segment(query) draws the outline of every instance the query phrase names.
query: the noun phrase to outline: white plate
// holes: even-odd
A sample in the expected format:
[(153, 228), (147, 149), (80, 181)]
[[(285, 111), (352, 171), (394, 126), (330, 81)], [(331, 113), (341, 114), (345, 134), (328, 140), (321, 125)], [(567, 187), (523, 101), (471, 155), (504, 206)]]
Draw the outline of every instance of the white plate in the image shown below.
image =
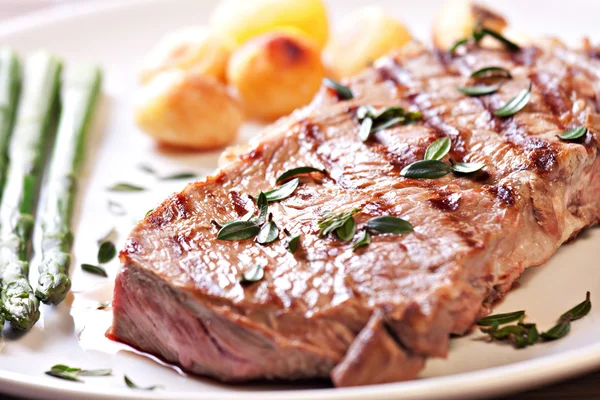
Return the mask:
[[(121, 244), (133, 223), (169, 193), (183, 187), (182, 181), (160, 185), (135, 167), (141, 162), (147, 162), (167, 172), (191, 169), (206, 175), (215, 167), (218, 154), (172, 154), (160, 152), (132, 124), (132, 96), (136, 88), (136, 68), (140, 59), (163, 33), (183, 25), (204, 24), (215, 1), (187, 0), (178, 1), (157, 0), (96, 4), (33, 15), (0, 25), (0, 43), (11, 45), (23, 53), (45, 47), (64, 57), (68, 66), (78, 61), (99, 61), (105, 70), (104, 98), (88, 148), (76, 223), (73, 298), (56, 308), (44, 306), (42, 319), (28, 334), (17, 338), (8, 331), (5, 347), (0, 353), (0, 391), (35, 398), (150, 398), (207, 399), (211, 398), (244, 399), (426, 399), (477, 398), (520, 390), (564, 378), (600, 366), (600, 307), (595, 307), (588, 317), (574, 323), (572, 331), (565, 339), (520, 350), (476, 340), (478, 333), (452, 341), (448, 360), (430, 360), (420, 379), (411, 382), (346, 389), (332, 389), (323, 384), (285, 384), (223, 385), (207, 379), (184, 377), (173, 370), (107, 341), (102, 335), (110, 320), (110, 312), (94, 310), (97, 300), (110, 300), (112, 282), (118, 266), (115, 262), (109, 265), (110, 280), (98, 278), (80, 271), (79, 263), (94, 261), (97, 239), (113, 226), (119, 227)], [(600, 304), (600, 269), (596, 267), (600, 254), (600, 230), (589, 230), (575, 242), (564, 246), (546, 266), (526, 272), (519, 285), (497, 308), (498, 312), (526, 309), (529, 317), (543, 329), (552, 325), (559, 314), (582, 300), (586, 290), (591, 290), (594, 304)], [(567, 8), (562, 1), (545, 1), (542, 8), (539, 1), (499, 1), (489, 1), (507, 15), (516, 28), (538, 33), (554, 33), (570, 41), (587, 34), (600, 39), (597, 17), (600, 13), (600, 3), (590, 0), (570, 0)], [(439, 7), (440, 0), (379, 0), (380, 4), (409, 24), (416, 36), (427, 41), (433, 12)], [(92, 368), (114, 368), (113, 377), (87, 378), (85, 383), (72, 383), (45, 376), (43, 372), (56, 363)], [(149, 193), (109, 195), (104, 188), (118, 181), (134, 181), (153, 189)], [(329, 0), (330, 12), (334, 20), (363, 1)], [(123, 385), (124, 372), (140, 385), (163, 384), (164, 390), (154, 392), (134, 391)], [(111, 216), (106, 207), (107, 197), (122, 202), (130, 214), (120, 218)]]

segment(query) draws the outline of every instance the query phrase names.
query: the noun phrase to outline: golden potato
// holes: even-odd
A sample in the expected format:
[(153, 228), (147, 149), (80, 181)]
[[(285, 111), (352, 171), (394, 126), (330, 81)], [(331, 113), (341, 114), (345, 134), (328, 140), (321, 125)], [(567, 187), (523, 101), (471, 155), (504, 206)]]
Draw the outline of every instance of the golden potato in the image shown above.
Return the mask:
[(135, 118), (138, 125), (142, 130), (162, 144), (199, 150), (219, 148), (228, 145), (236, 138), (237, 130), (243, 122), (243, 113), (241, 105), (227, 91), (227, 87), (212, 77), (195, 72), (187, 72), (180, 70), (170, 70), (157, 74), (138, 94), (138, 99), (135, 106)]
[(450, 0), (441, 7), (433, 24), (433, 41), (435, 46), (442, 50), (449, 50), (457, 41), (471, 36), (473, 29), (478, 22), (484, 26), (499, 32), (502, 32), (507, 26), (506, 20), (500, 15), (480, 5), (474, 3), (470, 0)]
[(411, 40), (411, 35), (403, 24), (391, 17), (380, 7), (371, 6), (358, 9), (354, 11), (344, 19), (328, 44), (325, 49), (324, 57), (325, 63), (332, 72), (336, 78), (348, 77), (354, 75), (364, 69), (374, 61), (392, 50), (402, 47)]
[(140, 74), (140, 79), (143, 83), (147, 82), (158, 73), (170, 69), (176, 68), (196, 71), (206, 75), (213, 76), (220, 80), (224, 81), (227, 62), (235, 44), (227, 38), (212, 32), (203, 27), (188, 27), (167, 34), (158, 42), (145, 59)]
[(295, 109), (310, 102), (319, 89), (325, 73), (318, 47), (310, 38), (301, 32), (290, 29), (260, 35), (245, 44), (233, 53), (227, 68), (227, 79), (237, 90), (243, 100), (247, 110), (250, 114), (261, 119), (271, 120), (289, 113)]
[(214, 30), (231, 39), (239, 45), (256, 36), (283, 26), (291, 26), (303, 31), (315, 41), (321, 50), (327, 41), (329, 28), (326, 9), (322, 0), (222, 0), (211, 16), (211, 25)]

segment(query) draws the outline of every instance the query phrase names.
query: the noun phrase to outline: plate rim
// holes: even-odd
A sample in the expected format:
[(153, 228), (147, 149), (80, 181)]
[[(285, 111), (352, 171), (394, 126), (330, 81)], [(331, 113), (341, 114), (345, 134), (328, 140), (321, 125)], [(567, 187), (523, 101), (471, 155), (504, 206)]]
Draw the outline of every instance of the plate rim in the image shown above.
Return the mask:
[[(117, 396), (124, 399), (222, 399), (225, 393), (230, 400), (298, 400), (310, 398), (314, 400), (358, 400), (367, 398), (379, 400), (401, 398), (407, 400), (424, 400), (430, 398), (432, 389), (444, 392), (445, 399), (461, 399), (514, 393), (558, 382), (600, 367), (600, 341), (584, 347), (479, 370), (437, 377), (424, 378), (410, 381), (348, 388), (304, 389), (290, 391), (278, 390), (234, 392), (217, 391), (197, 392), (172, 392), (162, 391), (142, 393), (126, 389), (79, 385), (71, 382), (31, 382), (31, 376), (0, 369), (0, 393), (21, 396), (46, 397), (69, 396), (73, 398), (98, 399), (113, 399)], [(10, 36), (40, 27), (95, 14), (117, 12), (124, 9), (146, 6), (169, 1), (165, 0), (93, 0), (85, 3), (61, 5), (36, 11), (4, 20), (0, 26), (0, 39), (6, 39), (10, 46)]]

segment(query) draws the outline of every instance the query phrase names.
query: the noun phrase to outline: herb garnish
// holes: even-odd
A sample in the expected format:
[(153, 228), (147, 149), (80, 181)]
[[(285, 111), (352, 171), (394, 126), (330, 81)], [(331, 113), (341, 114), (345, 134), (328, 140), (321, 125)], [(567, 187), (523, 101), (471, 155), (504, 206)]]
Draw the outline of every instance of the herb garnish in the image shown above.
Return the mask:
[[(325, 236), (333, 232), (341, 239), (348, 241), (353, 237), (348, 238), (348, 232), (355, 229), (355, 225), (352, 217), (361, 210), (358, 207), (349, 211), (337, 213), (331, 212), (324, 212), (321, 219), (318, 223), (318, 228), (319, 226), (321, 236)], [(349, 219), (353, 222), (348, 223)]]
[(458, 87), (457, 90), (466, 95), (475, 97), (482, 96), (494, 93), (499, 90), (502, 85), (500, 82), (495, 84), (487, 85), (483, 84), (479, 84), (471, 86)]
[(532, 83), (530, 81), (529, 87), (520, 91), (517, 95), (507, 102), (505, 105), (494, 112), (494, 115), (502, 117), (512, 116), (520, 111), (529, 103), (531, 96)]
[(472, 41), (477, 44), (486, 36), (489, 36), (495, 39), (504, 45), (508, 50), (513, 51), (518, 51), (522, 48), (517, 44), (511, 41), (505, 37), (501, 34), (493, 30), (483, 26), (481, 23), (477, 23), (474, 28), (471, 36), (467, 38), (462, 39), (456, 42), (449, 50), (452, 55), (459, 47), (468, 43)]
[(60, 364), (52, 366), (50, 370), (45, 372), (45, 374), (58, 378), (72, 381), (81, 382), (79, 378), (81, 376), (106, 376), (111, 375), (112, 371), (111, 369), (107, 369), (85, 370), (78, 368), (74, 368)]
[(504, 324), (520, 320), (525, 316), (525, 310), (500, 314), (490, 315), (477, 321), (477, 325), (484, 326), (491, 326)]
[(323, 84), (328, 87), (336, 91), (338, 97), (343, 100), (348, 100), (353, 98), (353, 93), (349, 87), (345, 86), (340, 83), (329, 78), (323, 78)]
[(107, 190), (115, 192), (137, 192), (146, 190), (145, 188), (133, 184), (125, 183), (117, 183), (112, 186), (108, 188), (107, 189)]
[(239, 282), (242, 284), (248, 284), (256, 282), (260, 280), (264, 277), (264, 268), (261, 264), (256, 264), (243, 272), (240, 277)]
[[(492, 340), (505, 341), (509, 341), (517, 348), (523, 348), (527, 346), (532, 345), (540, 341), (550, 341), (559, 339), (569, 334), (571, 322), (581, 318), (588, 314), (591, 309), (590, 292), (587, 292), (585, 300), (562, 315), (555, 326), (545, 332), (539, 333), (536, 324), (528, 323), (524, 323), (525, 311), (520, 311), (509, 313), (493, 315), (483, 318), (477, 322), (478, 325), (487, 327), (480, 330), (489, 336)], [(518, 321), (516, 325), (506, 325), (507, 323)], [(500, 328), (500, 324), (505, 326)]]
[(471, 73), (470, 77), (476, 81), (476, 84), (471, 86), (459, 87), (457, 89), (464, 94), (471, 96), (480, 96), (490, 94), (496, 92), (502, 85), (504, 80), (513, 78), (510, 71), (501, 67), (492, 66), (479, 69)]
[(254, 237), (260, 232), (260, 228), (256, 221), (241, 221), (233, 221), (229, 223), (224, 224), (217, 234), (217, 239), (222, 240), (228, 240), (232, 241), (243, 240), (249, 239)]
[(116, 255), (116, 248), (114, 244), (110, 241), (104, 241), (99, 247), (97, 257), (98, 263), (103, 264), (110, 262)]
[(364, 142), (368, 140), (371, 134), (382, 130), (390, 128), (400, 123), (407, 124), (415, 122), (422, 118), (421, 112), (407, 112), (404, 108), (397, 106), (388, 107), (378, 110), (369, 105), (364, 105), (357, 108), (355, 115), (357, 119), (361, 124), (359, 130), (359, 138)]
[(252, 238), (256, 236), (256, 241), (261, 244), (267, 244), (272, 242), (278, 238), (279, 230), (275, 223), (272, 220), (272, 215), (268, 211), (268, 198), (266, 193), (261, 192), (258, 197), (257, 202), (258, 216), (255, 216), (253, 212), (248, 213), (239, 219), (225, 223), (220, 224), (213, 220), (212, 222), (220, 229), (217, 235), (217, 239), (224, 240), (243, 240)]
[(449, 137), (443, 137), (438, 139), (428, 146), (424, 155), (424, 160), (440, 160), (450, 151), (451, 147), (451, 141)]
[(388, 215), (371, 218), (365, 225), (366, 229), (380, 233), (388, 233), (401, 234), (408, 233), (413, 231), (413, 226), (408, 222), (400, 218), (393, 216)]
[(587, 129), (584, 125), (579, 127), (575, 128), (565, 132), (562, 134), (557, 136), (561, 139), (564, 140), (575, 140), (580, 138), (586, 134), (587, 133)]
[(371, 237), (368, 231), (364, 230), (361, 230), (357, 235), (353, 243), (353, 250), (355, 250), (361, 247), (367, 246), (369, 245), (371, 241)]
[(452, 169), (455, 173), (464, 174), (470, 174), (478, 171), (482, 169), (485, 165), (482, 163), (457, 163), (452, 165)]
[(564, 337), (570, 330), (570, 323), (583, 317), (588, 314), (591, 309), (590, 293), (589, 290), (586, 294), (586, 299), (581, 303), (577, 305), (560, 316), (557, 325), (556, 325), (548, 331), (541, 334), (542, 338), (547, 341), (554, 340)]
[(337, 237), (344, 241), (350, 241), (354, 237), (356, 230), (356, 224), (353, 218), (351, 217), (346, 219), (344, 223), (338, 228), (334, 231)]
[(289, 252), (293, 254), (295, 253), (299, 244), (301, 235), (299, 234), (290, 238), (287, 247)]
[(265, 192), (268, 202), (272, 202), (282, 200), (290, 196), (295, 191), (299, 184), (299, 178), (295, 178), (269, 191)]
[(440, 178), (448, 174), (452, 171), (452, 167), (450, 165), (438, 160), (422, 160), (413, 163), (405, 167), (401, 172), (401, 176), (414, 179), (435, 179)]
[(449, 50), (448, 50), (450, 54), (453, 54), (457, 49), (463, 45), (467, 44), (469, 42), (469, 38), (465, 38), (457, 41), (453, 44)]
[(125, 375), (124, 377), (124, 381), (127, 386), (128, 387), (134, 389), (141, 390), (145, 390), (150, 391), (154, 390), (158, 388), (162, 388), (162, 386), (160, 385), (155, 385), (147, 387), (140, 387), (135, 384)]
[[(258, 214), (257, 221), (256, 221), (258, 225), (262, 225), (266, 221), (269, 214), (268, 211), (268, 201), (267, 197), (265, 193), (261, 192), (258, 197), (257, 202)], [(246, 215), (241, 220), (251, 220), (253, 215), (254, 214)]]
[(256, 240), (259, 244), (266, 244), (270, 243), (274, 241), (278, 238), (279, 234), (279, 229), (276, 224), (272, 220), (272, 214), (271, 217), (262, 227), (257, 235)]
[(326, 175), (326, 170), (317, 168), (310, 166), (301, 166), (286, 171), (280, 175), (276, 180), (276, 184), (282, 182), (290, 178), (295, 177), (298, 175), (306, 174), (314, 172), (318, 172)]
[(105, 269), (99, 266), (83, 263), (82, 265), (81, 263), (81, 268), (85, 271), (91, 273), (105, 277), (109, 277)]
[(485, 67), (472, 72), (470, 76), (472, 78), (482, 79), (489, 78), (497, 78), (512, 79), (512, 75), (509, 70), (501, 67), (493, 66), (488, 66), (490, 67)]
[(441, 138), (429, 145), (424, 155), (425, 159), (413, 163), (402, 169), (400, 175), (406, 178), (419, 179), (435, 179), (440, 178), (452, 172), (464, 174), (468, 174), (476, 172), (482, 169), (485, 165), (482, 163), (458, 163), (450, 165), (439, 160), (450, 151), (451, 143), (449, 138)]

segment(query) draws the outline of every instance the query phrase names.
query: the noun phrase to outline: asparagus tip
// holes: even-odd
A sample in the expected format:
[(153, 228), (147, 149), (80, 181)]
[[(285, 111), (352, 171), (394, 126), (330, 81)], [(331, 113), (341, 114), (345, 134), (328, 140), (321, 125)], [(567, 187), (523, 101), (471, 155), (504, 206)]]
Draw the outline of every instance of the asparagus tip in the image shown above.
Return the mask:
[(69, 277), (62, 273), (55, 274), (47, 272), (40, 275), (37, 288), (36, 289), (36, 297), (46, 304), (57, 305), (63, 301), (71, 287), (71, 282)]
[(28, 330), (37, 322), (40, 316), (39, 307), (39, 300), (33, 295), (31, 287), (26, 279), (21, 278), (13, 281), (3, 288), (2, 295), (2, 310), (5, 317), (15, 329), (22, 330)]

